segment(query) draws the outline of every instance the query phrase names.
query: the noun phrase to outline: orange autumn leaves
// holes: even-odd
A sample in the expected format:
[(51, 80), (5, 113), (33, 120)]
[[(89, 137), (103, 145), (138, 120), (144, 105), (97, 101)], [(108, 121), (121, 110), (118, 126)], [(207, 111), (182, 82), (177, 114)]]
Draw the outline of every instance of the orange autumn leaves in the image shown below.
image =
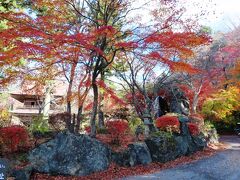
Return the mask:
[(148, 54), (147, 55), (150, 59), (157, 60), (167, 65), (172, 70), (176, 72), (183, 71), (185, 71), (189, 73), (196, 73), (199, 71), (198, 70), (187, 63), (182, 60), (184, 60), (194, 55), (193, 48), (194, 48), (201, 45), (206, 44), (210, 41), (209, 37), (205, 35), (196, 35), (195, 33), (191, 32), (173, 33), (175, 32), (169, 31), (171, 32), (166, 32), (155, 34), (152, 35), (145, 39), (145, 46), (150, 48), (154, 46), (158, 46)]

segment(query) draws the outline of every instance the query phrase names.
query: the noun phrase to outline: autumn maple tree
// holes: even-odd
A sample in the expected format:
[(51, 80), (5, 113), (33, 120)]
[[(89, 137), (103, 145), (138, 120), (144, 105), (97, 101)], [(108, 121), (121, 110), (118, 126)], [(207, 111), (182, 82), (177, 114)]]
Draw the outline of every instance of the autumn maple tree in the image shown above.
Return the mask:
[(239, 95), (240, 91), (239, 86), (239, 59), (240, 55), (238, 49), (240, 40), (239, 37), (239, 27), (236, 27), (235, 29), (223, 35), (225, 42), (221, 48), (217, 52), (215, 56), (216, 66), (219, 70), (221, 72), (221, 76), (219, 75), (221, 81), (218, 84), (218, 90), (213, 95), (208, 97), (203, 106), (203, 112), (207, 117), (217, 121), (223, 121), (229, 124), (234, 123), (238, 117), (234, 117), (234, 113), (239, 112), (239, 101), (240, 103)]
[[(67, 108), (69, 113), (71, 113), (71, 103), (75, 96), (78, 100), (78, 120), (82, 115), (82, 110), (87, 96), (91, 89), (93, 94), (91, 116), (90, 120), (92, 137), (96, 135), (96, 122), (97, 114), (100, 102), (99, 95), (99, 87), (105, 90), (114, 99), (120, 103), (122, 102), (111, 88), (107, 87), (104, 81), (104, 73), (109, 70), (112, 70), (117, 61), (126, 58), (131, 57), (131, 52), (138, 61), (153, 65), (160, 64), (173, 71), (180, 71), (184, 70), (193, 74), (197, 70), (182, 60), (194, 55), (192, 49), (208, 42), (208, 37), (204, 34), (197, 34), (191, 26), (190, 20), (180, 18), (185, 10), (179, 6), (179, 1), (171, 1), (160, 0), (151, 2), (156, 3), (150, 14), (152, 18), (151, 22), (144, 25), (137, 21), (139, 20), (130, 13), (142, 7), (133, 7), (130, 1), (120, 0), (84, 0), (80, 1), (76, 0), (37, 0), (29, 2), (28, 7), (25, 11), (18, 9), (12, 12), (5, 11), (1, 11), (0, 18), (1, 21), (6, 21), (7, 28), (0, 31), (1, 38), (0, 42), (2, 47), (0, 54), (0, 64), (4, 71), (4, 77), (0, 84), (26, 80), (29, 81), (36, 81), (46, 84), (53, 79), (65, 77), (69, 84), (67, 92)], [(179, 28), (178, 32), (175, 27)]]

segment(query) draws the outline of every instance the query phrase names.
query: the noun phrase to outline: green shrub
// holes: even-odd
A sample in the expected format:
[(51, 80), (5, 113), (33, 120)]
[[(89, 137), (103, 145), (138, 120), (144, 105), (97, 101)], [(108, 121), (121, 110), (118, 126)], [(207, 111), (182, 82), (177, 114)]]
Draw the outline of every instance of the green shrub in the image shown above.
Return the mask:
[(134, 117), (128, 121), (129, 126), (130, 130), (132, 133), (133, 134), (135, 134), (136, 130), (138, 127), (142, 127), (142, 129), (144, 129), (144, 125), (141, 119), (137, 117)]
[(225, 90), (221, 90), (217, 93), (212, 95), (212, 97), (207, 99), (204, 103), (202, 109), (202, 113), (206, 115), (205, 116), (211, 117), (216, 120), (229, 120), (225, 118), (231, 115), (235, 112), (233, 111), (239, 111), (240, 109), (240, 105), (239, 107), (240, 101), (240, 95), (239, 97), (240, 90), (236, 87), (229, 87), (229, 88)]
[(213, 123), (209, 121), (205, 121), (204, 125), (201, 127), (201, 131), (209, 143), (217, 143), (219, 138), (219, 134), (218, 136), (217, 131), (214, 124)]
[(157, 131), (150, 134), (151, 137), (166, 137), (168, 139), (172, 139), (173, 138), (173, 134), (171, 132), (161, 131)]
[(161, 131), (157, 131), (150, 134), (150, 136), (154, 138), (167, 139), (165, 140), (171, 144), (171, 145), (175, 146), (175, 142), (173, 134), (171, 132)]
[[(238, 122), (240, 122), (240, 111), (235, 111), (230, 115), (229, 115), (224, 118), (220, 120), (211, 120), (212, 123), (216, 129), (217, 129), (218, 133), (222, 134), (223, 133), (234, 133), (234, 129), (235, 129)], [(211, 119), (209, 116), (207, 119)]]
[(102, 128), (97, 127), (97, 131), (96, 129), (98, 135), (99, 134), (108, 134), (108, 132), (107, 128), (104, 127)]
[(50, 130), (48, 122), (48, 120), (43, 118), (43, 116), (36, 116), (38, 117), (34, 117), (31, 124), (29, 128), (29, 130), (32, 134), (37, 133), (44, 134), (49, 132)]

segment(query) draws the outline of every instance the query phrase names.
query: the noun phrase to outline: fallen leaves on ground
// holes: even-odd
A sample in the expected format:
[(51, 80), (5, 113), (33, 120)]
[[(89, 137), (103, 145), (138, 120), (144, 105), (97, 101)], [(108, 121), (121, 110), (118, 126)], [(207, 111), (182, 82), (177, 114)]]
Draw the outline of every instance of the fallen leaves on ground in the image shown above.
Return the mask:
[(215, 154), (216, 150), (209, 148), (207, 148), (202, 151), (199, 151), (189, 156), (183, 156), (172, 161), (165, 163), (152, 163), (148, 165), (141, 165), (133, 167), (120, 167), (115, 164), (112, 163), (107, 170), (99, 172), (94, 173), (90, 175), (82, 177), (62, 176), (51, 176), (46, 174), (42, 174), (36, 173), (32, 176), (31, 180), (47, 180), (45, 179), (52, 180), (108, 180), (126, 177), (127, 176), (141, 175), (148, 174), (163, 170), (164, 169), (176, 167), (178, 165), (180, 165), (188, 163), (204, 158), (211, 156)]
[(115, 145), (111, 143), (112, 141), (112, 137), (108, 134), (97, 134), (96, 138), (100, 141), (108, 145), (113, 151), (118, 152), (125, 150), (129, 144), (133, 143), (135, 141), (134, 136), (130, 135), (130, 134), (122, 136), (121, 138), (120, 145)]
[(209, 144), (208, 147), (214, 150), (223, 151), (221, 150), (225, 150), (230, 147), (229, 146), (229, 145), (225, 143), (217, 143), (215, 144)]

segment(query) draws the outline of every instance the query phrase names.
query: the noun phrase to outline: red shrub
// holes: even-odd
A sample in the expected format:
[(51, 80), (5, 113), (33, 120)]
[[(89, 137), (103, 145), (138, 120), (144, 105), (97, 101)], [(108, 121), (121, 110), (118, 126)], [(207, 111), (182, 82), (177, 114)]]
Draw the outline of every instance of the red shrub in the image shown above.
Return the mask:
[(189, 129), (191, 135), (195, 136), (199, 134), (200, 132), (198, 127), (197, 124), (191, 123), (186, 124), (188, 125), (188, 129)]
[(200, 114), (192, 114), (189, 116), (190, 122), (191, 122), (195, 124), (200, 128), (204, 125), (204, 119), (202, 115)]
[(156, 119), (156, 127), (163, 130), (168, 130), (170, 128), (172, 131), (179, 132), (179, 129), (180, 125), (179, 121), (177, 117), (173, 116), (163, 115), (165, 116), (162, 116)]
[(9, 152), (14, 152), (19, 150), (19, 148), (23, 147), (27, 147), (29, 143), (29, 138), (27, 130), (23, 127), (19, 126), (12, 126), (8, 127), (5, 127), (0, 129), (0, 138), (3, 150)]
[(89, 126), (87, 126), (83, 129), (88, 133), (86, 134), (90, 134), (91, 130), (91, 127)]
[(113, 121), (107, 121), (106, 126), (107, 130), (111, 136), (112, 140), (112, 142), (118, 145), (121, 144), (121, 140), (127, 132), (129, 128), (128, 123), (127, 121), (121, 120), (115, 120)]

